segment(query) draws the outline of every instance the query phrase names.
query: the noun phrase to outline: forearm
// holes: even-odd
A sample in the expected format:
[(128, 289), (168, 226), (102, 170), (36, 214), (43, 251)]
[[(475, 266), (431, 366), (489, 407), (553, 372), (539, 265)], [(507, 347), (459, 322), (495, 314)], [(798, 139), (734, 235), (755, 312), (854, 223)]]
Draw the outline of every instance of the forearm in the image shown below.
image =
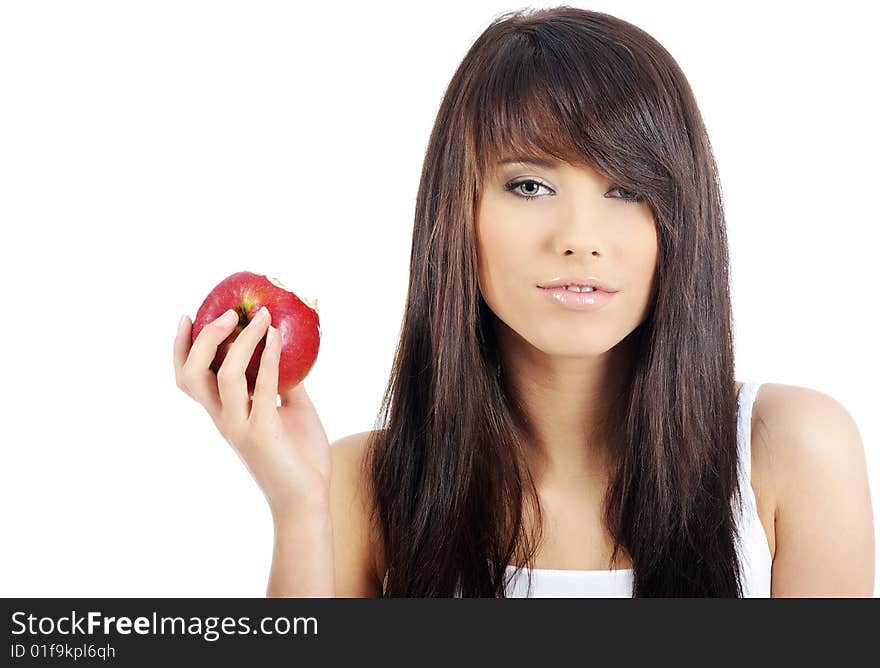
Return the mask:
[(266, 597), (335, 597), (333, 538), (330, 510), (324, 513), (312, 514), (305, 517), (291, 517), (273, 520), (275, 527), (273, 557)]

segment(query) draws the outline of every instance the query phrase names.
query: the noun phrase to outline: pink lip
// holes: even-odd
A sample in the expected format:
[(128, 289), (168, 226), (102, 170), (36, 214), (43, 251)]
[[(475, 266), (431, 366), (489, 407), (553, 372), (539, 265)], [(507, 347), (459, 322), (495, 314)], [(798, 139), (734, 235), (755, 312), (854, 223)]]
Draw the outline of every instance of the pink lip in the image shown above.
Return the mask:
[(549, 298), (566, 309), (578, 311), (592, 311), (600, 308), (609, 302), (614, 295), (614, 293), (601, 290), (594, 290), (593, 292), (583, 293), (572, 292), (563, 287), (541, 288), (537, 288)]

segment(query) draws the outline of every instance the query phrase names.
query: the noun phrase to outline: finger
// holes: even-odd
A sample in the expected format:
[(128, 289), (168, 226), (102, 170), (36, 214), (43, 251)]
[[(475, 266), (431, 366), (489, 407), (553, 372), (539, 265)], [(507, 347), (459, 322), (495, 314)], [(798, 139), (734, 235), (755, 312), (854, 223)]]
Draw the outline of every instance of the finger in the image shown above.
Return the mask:
[(216, 417), (221, 409), (221, 402), (216, 375), (210, 367), (217, 353), (217, 348), (231, 333), (238, 322), (238, 314), (231, 309), (201, 329), (192, 345), (183, 368), (183, 376), (190, 394), (209, 411), (212, 417)]
[(250, 322), (239, 334), (228, 350), (225, 358), (217, 374), (218, 388), (224, 412), (234, 421), (247, 421), (249, 395), (246, 376), (246, 371), (257, 345), (262, 339), (270, 322), (270, 314), (264, 305), (252, 318)]
[(267, 335), (267, 342), (262, 354), (259, 368), (256, 380), (250, 416), (251, 420), (258, 421), (267, 419), (277, 407), (279, 365), (281, 345), (279, 331), (270, 325)]
[(187, 358), (191, 345), (191, 322), (187, 316), (183, 315), (179, 323), (173, 346), (173, 355), (175, 382), (180, 389), (184, 389), (184, 385), (182, 379), (183, 366)]

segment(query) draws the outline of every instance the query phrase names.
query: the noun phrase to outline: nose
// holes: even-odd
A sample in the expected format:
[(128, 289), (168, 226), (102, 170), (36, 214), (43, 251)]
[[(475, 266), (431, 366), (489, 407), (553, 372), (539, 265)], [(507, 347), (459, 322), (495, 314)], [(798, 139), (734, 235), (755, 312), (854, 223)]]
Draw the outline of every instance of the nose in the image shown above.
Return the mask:
[(597, 223), (598, 219), (596, 211), (589, 211), (587, 207), (572, 204), (563, 216), (555, 233), (555, 244), (558, 252), (566, 256), (577, 255), (588, 256), (586, 255), (599, 256), (603, 244), (600, 238), (600, 227)]
[[(598, 248), (591, 250), (590, 254), (595, 257), (599, 257), (600, 256), (600, 252)], [(574, 255), (576, 251), (569, 248), (563, 254), (567, 256)]]

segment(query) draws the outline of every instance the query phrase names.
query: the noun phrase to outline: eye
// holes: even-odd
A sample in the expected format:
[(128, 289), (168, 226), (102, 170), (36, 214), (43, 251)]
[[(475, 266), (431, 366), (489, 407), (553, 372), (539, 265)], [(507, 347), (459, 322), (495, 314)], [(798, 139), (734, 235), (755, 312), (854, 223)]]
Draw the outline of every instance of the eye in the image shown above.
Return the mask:
[(537, 188), (544, 188), (548, 190), (550, 188), (533, 179), (522, 179), (507, 183), (505, 186), (506, 191), (512, 192), (522, 199), (529, 200), (533, 200), (539, 198), (539, 195), (523, 193), (519, 188), (524, 185), (528, 185), (530, 190)]
[[(540, 192), (540, 187), (550, 191), (549, 187), (534, 179), (520, 179), (508, 183), (504, 186), (506, 191), (512, 192), (521, 199), (530, 200), (538, 199), (541, 196), (534, 191)], [(639, 203), (644, 201), (644, 197), (633, 191), (617, 186), (608, 191), (609, 193), (614, 192), (618, 192), (621, 196), (613, 198), (622, 200), (629, 203)], [(526, 186), (533, 194), (520, 190), (521, 186)]]
[(637, 193), (625, 189), (621, 187), (615, 187), (608, 191), (610, 192), (614, 192), (616, 191), (623, 194), (621, 197), (617, 197), (617, 199), (621, 199), (626, 202), (634, 203), (638, 203), (644, 201), (643, 197)]

